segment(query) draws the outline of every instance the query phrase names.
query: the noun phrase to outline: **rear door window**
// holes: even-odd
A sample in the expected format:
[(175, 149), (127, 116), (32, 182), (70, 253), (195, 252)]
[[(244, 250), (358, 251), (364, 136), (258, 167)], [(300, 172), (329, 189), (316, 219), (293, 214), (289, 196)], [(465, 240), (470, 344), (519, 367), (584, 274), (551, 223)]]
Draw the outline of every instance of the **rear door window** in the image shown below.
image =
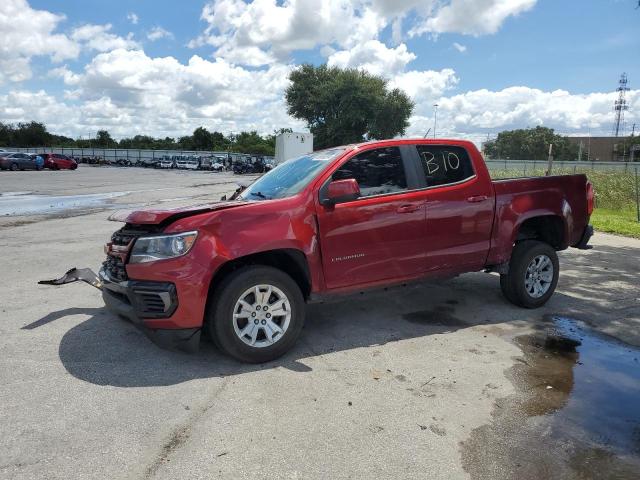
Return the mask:
[(459, 183), (474, 177), (475, 175), (470, 157), (464, 148), (456, 146), (424, 145), (416, 145), (428, 187)]

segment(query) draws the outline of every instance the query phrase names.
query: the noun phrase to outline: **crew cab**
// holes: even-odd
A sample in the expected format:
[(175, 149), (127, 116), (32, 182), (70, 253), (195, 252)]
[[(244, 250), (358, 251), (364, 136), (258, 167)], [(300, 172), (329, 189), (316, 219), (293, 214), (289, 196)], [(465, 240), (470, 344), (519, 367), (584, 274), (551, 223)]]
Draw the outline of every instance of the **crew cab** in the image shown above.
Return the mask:
[(588, 222), (593, 209), (594, 190), (583, 174), (492, 181), (480, 153), (471, 141), (408, 139), (370, 142), (320, 151), (284, 162), (229, 199), (216, 203), (172, 210), (145, 210), (116, 214), (114, 219), (126, 222), (105, 247), (107, 257), (97, 278), (107, 308), (145, 326), (150, 335), (160, 344), (193, 351), (204, 331), (222, 351), (245, 362), (264, 362), (279, 357), (293, 346), (303, 327), (306, 303), (336, 295), (438, 277), (450, 277), (474, 271), (499, 272), (502, 291), (508, 301), (525, 308), (536, 308), (546, 303), (556, 288), (559, 271), (557, 251), (570, 247), (585, 248), (593, 231)]

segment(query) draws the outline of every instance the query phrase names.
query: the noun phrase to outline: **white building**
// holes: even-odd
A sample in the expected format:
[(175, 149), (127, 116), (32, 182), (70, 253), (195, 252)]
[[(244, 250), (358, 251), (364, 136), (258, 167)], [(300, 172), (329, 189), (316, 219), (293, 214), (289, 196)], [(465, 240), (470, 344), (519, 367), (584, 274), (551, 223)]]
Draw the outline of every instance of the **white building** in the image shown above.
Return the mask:
[(313, 152), (313, 134), (309, 133), (281, 133), (276, 137), (275, 154), (275, 158), (276, 164), (279, 164), (290, 159), (294, 158)]

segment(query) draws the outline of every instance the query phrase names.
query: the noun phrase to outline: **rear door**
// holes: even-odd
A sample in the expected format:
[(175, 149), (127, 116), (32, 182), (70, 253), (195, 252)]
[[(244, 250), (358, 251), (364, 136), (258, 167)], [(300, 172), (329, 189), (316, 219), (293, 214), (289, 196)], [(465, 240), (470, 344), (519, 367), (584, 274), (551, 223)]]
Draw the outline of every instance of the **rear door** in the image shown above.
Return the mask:
[(462, 271), (480, 270), (484, 267), (489, 249), (495, 202), (490, 179), (484, 170), (480, 172), (476, 172), (469, 152), (462, 146), (423, 144), (416, 147), (426, 184), (426, 267), (427, 271), (439, 270)]
[(403, 154), (409, 147), (394, 147), (374, 148), (358, 154), (339, 166), (328, 181), (352, 178), (357, 179), (361, 192), (360, 198), (330, 207), (318, 206), (318, 216), (325, 281), (328, 289), (369, 284), (418, 274), (424, 267), (425, 201), (424, 191), (415, 190), (419, 185), (412, 157)]

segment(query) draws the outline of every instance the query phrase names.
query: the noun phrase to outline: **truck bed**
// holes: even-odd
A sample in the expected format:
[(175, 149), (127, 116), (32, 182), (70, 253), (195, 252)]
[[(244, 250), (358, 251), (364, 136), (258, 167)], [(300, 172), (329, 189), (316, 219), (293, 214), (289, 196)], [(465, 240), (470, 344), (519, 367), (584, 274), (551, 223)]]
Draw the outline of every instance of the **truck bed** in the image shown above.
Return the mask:
[(562, 223), (564, 241), (560, 248), (565, 248), (575, 245), (579, 242), (588, 223), (587, 200), (587, 177), (583, 174), (570, 175), (492, 180), (496, 204), (491, 248), (488, 260), (489, 264), (498, 264), (508, 260), (514, 240), (512, 232), (518, 232), (518, 227), (528, 219), (541, 216), (554, 217)]

